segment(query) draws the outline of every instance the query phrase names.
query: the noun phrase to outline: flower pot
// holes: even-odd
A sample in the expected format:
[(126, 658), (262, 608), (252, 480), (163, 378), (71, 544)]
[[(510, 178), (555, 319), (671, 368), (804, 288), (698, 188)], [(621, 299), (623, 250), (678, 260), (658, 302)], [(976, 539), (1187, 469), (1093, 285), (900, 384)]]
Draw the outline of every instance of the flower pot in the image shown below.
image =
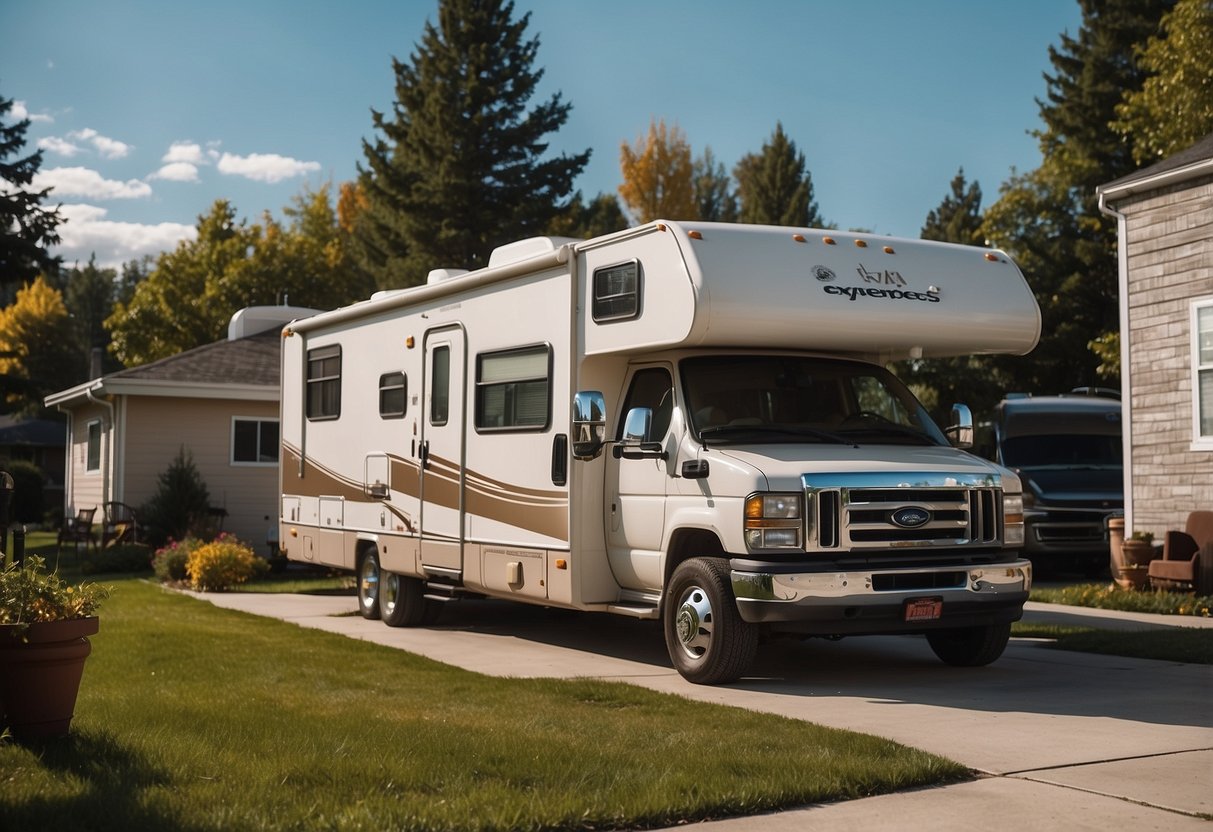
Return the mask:
[(17, 739), (36, 739), (65, 736), (68, 732), (86, 659), (92, 649), (87, 637), (98, 632), (99, 622), (96, 617), (33, 623), (19, 636), (15, 625), (0, 625), (0, 710), (4, 721)]

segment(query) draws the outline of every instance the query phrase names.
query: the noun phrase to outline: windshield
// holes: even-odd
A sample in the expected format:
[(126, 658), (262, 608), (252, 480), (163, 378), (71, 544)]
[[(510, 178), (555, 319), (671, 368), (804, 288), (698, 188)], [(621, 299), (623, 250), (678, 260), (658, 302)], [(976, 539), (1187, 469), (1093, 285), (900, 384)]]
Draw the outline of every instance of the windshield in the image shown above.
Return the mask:
[(820, 358), (770, 355), (707, 356), (684, 359), (679, 366), (691, 427), (705, 444), (753, 442), (808, 442), (943, 445), (947, 442), (916, 399), (895, 377), (881, 368), (861, 363)]
[(1014, 468), (1098, 468), (1109, 467), (1120, 468), (1122, 464), (1122, 444), (1120, 436), (1104, 435), (1057, 434), (1053, 435), (1032, 435), (1007, 438), (1003, 444), (1003, 463)]

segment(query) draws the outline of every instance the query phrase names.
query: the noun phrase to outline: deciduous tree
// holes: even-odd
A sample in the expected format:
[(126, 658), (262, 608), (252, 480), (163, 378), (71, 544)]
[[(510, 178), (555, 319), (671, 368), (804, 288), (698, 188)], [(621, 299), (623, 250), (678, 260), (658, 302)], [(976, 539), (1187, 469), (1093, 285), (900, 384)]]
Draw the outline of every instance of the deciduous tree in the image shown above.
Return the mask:
[(84, 380), (84, 370), (77, 365), (70, 322), (62, 295), (39, 276), (17, 292), (14, 302), (0, 311), (0, 374), (4, 379), (6, 411), (28, 416), (37, 415), (42, 411), (42, 400), (46, 395)]
[(676, 124), (668, 128), (664, 120), (650, 122), (647, 134), (632, 144), (625, 142), (621, 145), (620, 158), (622, 183), (619, 187), (619, 193), (630, 216), (636, 223), (645, 223), (661, 217), (672, 219), (698, 219), (694, 196), (692, 152), (684, 133)]
[(549, 135), (564, 125), (571, 107), (559, 94), (530, 107), (543, 70), (533, 68), (540, 40), (526, 37), (529, 13), (514, 21), (514, 3), (497, 0), (440, 0), (437, 25), (427, 22), (420, 41), (407, 61), (393, 60), (395, 99), (390, 114), (372, 112), (376, 138), (362, 143), (367, 166), (360, 166), (359, 182), (367, 203), (354, 226), (359, 261), (381, 287), (401, 287), (422, 282), (428, 270), (440, 266), (475, 267), (484, 265), (495, 245), (541, 233), (565, 206), (574, 181), (589, 159), (589, 150), (575, 155), (549, 156)]

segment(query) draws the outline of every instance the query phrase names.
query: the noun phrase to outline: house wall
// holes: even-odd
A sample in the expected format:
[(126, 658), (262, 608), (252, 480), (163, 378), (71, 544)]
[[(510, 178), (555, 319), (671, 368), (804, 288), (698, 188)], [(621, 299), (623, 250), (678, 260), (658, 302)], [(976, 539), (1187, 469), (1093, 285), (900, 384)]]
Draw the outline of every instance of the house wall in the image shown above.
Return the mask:
[(252, 545), (259, 552), (265, 552), (266, 531), (277, 522), (278, 470), (277, 465), (263, 466), (235, 465), (231, 463), (231, 434), (233, 416), (278, 420), (278, 402), (132, 396), (126, 398), (124, 433), (124, 502), (136, 507), (148, 501), (157, 491), (159, 479), (183, 446), (189, 450), (209, 492), (211, 504), (227, 511), (222, 528)]
[[(69, 416), (70, 423), (64, 515), (73, 517), (79, 509), (96, 508), (95, 522), (100, 523), (103, 515), (102, 504), (111, 498), (112, 488), (106, 481), (112, 480), (112, 431), (111, 418), (107, 408), (91, 404), (74, 409)], [(88, 436), (88, 423), (99, 419), (102, 426), (100, 468), (94, 471), (86, 471)]]
[(1182, 529), (1189, 511), (1213, 508), (1213, 451), (1193, 449), (1193, 408), (1191, 301), (1196, 298), (1213, 296), (1213, 176), (1149, 193), (1143, 197), (1115, 205), (1126, 217), (1131, 418), (1133, 529), (1151, 531), (1158, 537), (1168, 529)]

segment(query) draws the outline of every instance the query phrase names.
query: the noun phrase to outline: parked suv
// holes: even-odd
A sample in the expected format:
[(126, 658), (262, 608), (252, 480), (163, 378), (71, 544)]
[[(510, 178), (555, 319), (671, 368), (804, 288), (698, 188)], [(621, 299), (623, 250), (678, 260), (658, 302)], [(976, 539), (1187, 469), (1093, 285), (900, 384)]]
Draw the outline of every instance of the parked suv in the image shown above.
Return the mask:
[(1123, 511), (1123, 465), (1120, 400), (1104, 395), (1071, 395), (1006, 397), (997, 407), (990, 423), (979, 430), (977, 452), (1019, 473), (1024, 485), (1025, 544), (1023, 552), (1038, 570), (1078, 570), (1090, 575), (1098, 574), (1109, 565), (1106, 518)]

